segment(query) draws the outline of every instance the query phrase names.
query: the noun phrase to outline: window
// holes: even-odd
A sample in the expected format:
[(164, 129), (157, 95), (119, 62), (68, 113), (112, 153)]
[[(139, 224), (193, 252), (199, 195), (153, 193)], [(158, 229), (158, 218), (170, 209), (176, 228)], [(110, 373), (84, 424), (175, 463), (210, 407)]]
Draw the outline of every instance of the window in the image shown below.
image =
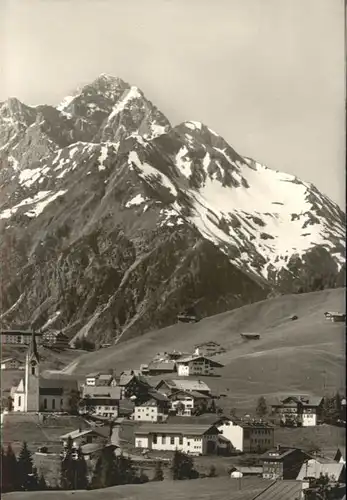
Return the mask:
[(182, 445), (183, 445), (183, 436), (179, 436), (179, 444)]
[(190, 442), (187, 442), (187, 446), (190, 447)]
[(18, 396), (18, 406), (21, 406), (21, 396)]
[(61, 399), (60, 402), (60, 406), (63, 407), (63, 399)]
[(31, 374), (34, 375), (35, 375), (35, 367), (32, 367), (31, 370)]
[(170, 439), (170, 444), (173, 445), (175, 444), (175, 439), (176, 438), (172, 437)]
[(47, 409), (47, 400), (45, 397), (44, 402), (44, 409)]
[(166, 444), (166, 436), (164, 433), (162, 436), (162, 444)]
[(155, 434), (153, 434), (153, 443), (156, 444), (157, 444), (157, 435)]
[(52, 402), (52, 408), (54, 411), (55, 407), (55, 400), (53, 397)]

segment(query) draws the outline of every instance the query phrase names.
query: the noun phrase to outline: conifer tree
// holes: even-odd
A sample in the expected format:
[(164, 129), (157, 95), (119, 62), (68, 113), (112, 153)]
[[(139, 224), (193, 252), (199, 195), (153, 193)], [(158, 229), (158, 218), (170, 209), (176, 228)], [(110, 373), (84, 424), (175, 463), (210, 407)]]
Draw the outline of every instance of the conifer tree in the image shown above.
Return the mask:
[(87, 489), (88, 485), (88, 482), (87, 465), (80, 447), (78, 451), (78, 456), (77, 460), (73, 461), (75, 462), (74, 466), (75, 470), (75, 489)]
[(264, 417), (267, 413), (268, 409), (267, 408), (267, 404), (265, 398), (262, 396), (260, 396), (258, 400), (256, 411), (257, 416), (260, 417)]
[(156, 464), (155, 471), (153, 479), (153, 481), (163, 481), (164, 477), (164, 475), (161, 462), (159, 460)]
[(4, 476), (5, 484), (8, 491), (14, 491), (19, 489), (18, 466), (16, 457), (10, 444), (9, 444), (7, 448), (5, 462), (6, 467), (4, 471), (5, 475)]
[(118, 484), (130, 484), (134, 483), (136, 476), (136, 472), (133, 466), (131, 459), (126, 457), (121, 453), (117, 460), (118, 468), (119, 480)]
[(74, 489), (75, 474), (73, 456), (73, 442), (70, 436), (67, 441), (66, 448), (64, 449), (61, 464), (61, 475), (60, 482), (62, 490), (69, 490)]
[(191, 479), (197, 477), (197, 473), (194, 469), (194, 464), (193, 459), (186, 454), (176, 449), (173, 457), (171, 466), (172, 478), (175, 480)]
[(91, 487), (94, 489), (98, 489), (113, 486), (119, 484), (119, 478), (118, 463), (113, 451), (111, 447), (105, 447), (102, 451), (96, 463), (91, 483)]
[(26, 491), (33, 490), (37, 489), (37, 475), (36, 470), (33, 466), (33, 462), (32, 455), (27, 446), (27, 444), (24, 440), (23, 445), (18, 457), (18, 476), (19, 484), (20, 488)]

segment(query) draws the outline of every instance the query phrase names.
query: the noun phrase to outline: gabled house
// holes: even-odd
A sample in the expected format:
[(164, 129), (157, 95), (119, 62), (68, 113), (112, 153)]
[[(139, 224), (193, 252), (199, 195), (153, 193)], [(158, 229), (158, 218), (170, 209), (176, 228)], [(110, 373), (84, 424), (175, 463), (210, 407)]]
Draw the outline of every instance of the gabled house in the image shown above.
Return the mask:
[(11, 357), (9, 358), (8, 358), (1, 360), (1, 370), (13, 370), (24, 369), (24, 364), (19, 358), (15, 357)]
[(161, 422), (167, 417), (169, 409), (169, 402), (168, 398), (164, 395), (156, 391), (150, 391), (148, 396), (148, 400), (135, 405), (133, 417), (135, 421)]
[(127, 372), (123, 372), (120, 377), (116, 377), (111, 384), (121, 388), (121, 394), (122, 398), (136, 398), (137, 401), (142, 401), (146, 399), (148, 395), (148, 391), (152, 388), (145, 377), (138, 371), (135, 374), (135, 371), (131, 371)]
[(208, 424), (203, 424), (199, 425), (195, 424), (172, 424), (165, 423), (161, 424), (144, 424), (135, 430), (135, 448), (141, 448), (162, 451), (166, 450), (171, 451), (179, 450), (189, 454), (199, 455), (214, 454), (218, 452), (218, 432), (217, 428)]
[(321, 416), (323, 403), (323, 397), (319, 396), (295, 395), (289, 395), (291, 396), (284, 397), (277, 401), (272, 402), (271, 407), (272, 415), (275, 415), (279, 417), (282, 424), (286, 426), (301, 426), (305, 427), (310, 426), (316, 426)]
[(211, 390), (206, 383), (200, 380), (186, 379), (172, 379), (168, 380), (162, 380), (156, 384), (156, 388), (158, 391), (168, 395), (178, 391), (193, 392), (191, 391), (197, 392), (208, 395), (211, 395)]
[(153, 362), (149, 364), (146, 370), (146, 373), (151, 376), (153, 376), (170, 373), (175, 373), (177, 372), (176, 365), (175, 361), (171, 361), (170, 360), (166, 361), (163, 361)]
[(98, 416), (117, 418), (119, 411), (119, 402), (121, 398), (121, 390), (119, 387), (105, 386), (89, 386), (85, 385), (83, 388), (83, 396), (84, 406), (82, 412), (91, 413)]
[(232, 448), (240, 452), (245, 453), (263, 452), (274, 447), (274, 426), (262, 421), (233, 419), (226, 417), (221, 417), (219, 421), (215, 424), (221, 434), (230, 441)]
[(263, 479), (270, 479), (279, 480), (286, 479), (296, 479), (300, 471), (302, 466), (307, 460), (311, 458), (309, 455), (300, 449), (287, 447), (277, 446), (277, 448), (268, 451), (260, 457), (263, 468)]
[(77, 448), (84, 445), (88, 443), (89, 444), (93, 443), (103, 444), (107, 442), (108, 438), (104, 431), (100, 431), (99, 429), (77, 429), (77, 430), (61, 435), (59, 438), (65, 448), (70, 437), (72, 439), (73, 447)]
[(179, 358), (176, 362), (178, 376), (188, 376), (195, 375), (206, 376), (210, 376), (215, 375), (216, 368), (220, 368), (224, 366), (224, 365), (202, 355), (195, 354), (188, 356)]
[(169, 395), (170, 404), (171, 410), (175, 411), (177, 415), (184, 416), (190, 416), (194, 413), (194, 409), (200, 405), (204, 404), (207, 408), (209, 402), (211, 401), (211, 396), (195, 391), (187, 391), (179, 390)]
[(315, 479), (319, 479), (321, 475), (328, 477), (330, 481), (334, 482), (345, 483), (345, 464), (332, 461), (325, 459), (311, 458), (304, 463), (301, 468), (297, 477), (297, 480)]

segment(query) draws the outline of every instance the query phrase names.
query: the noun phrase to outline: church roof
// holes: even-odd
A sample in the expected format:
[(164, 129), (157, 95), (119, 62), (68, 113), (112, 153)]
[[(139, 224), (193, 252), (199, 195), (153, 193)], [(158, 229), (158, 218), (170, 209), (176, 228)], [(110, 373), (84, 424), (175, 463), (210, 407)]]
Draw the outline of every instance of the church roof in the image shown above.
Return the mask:
[(28, 350), (28, 356), (30, 357), (35, 356), (38, 361), (39, 361), (39, 357), (37, 348), (36, 339), (36, 335), (34, 331), (33, 330), (31, 337), (31, 339)]

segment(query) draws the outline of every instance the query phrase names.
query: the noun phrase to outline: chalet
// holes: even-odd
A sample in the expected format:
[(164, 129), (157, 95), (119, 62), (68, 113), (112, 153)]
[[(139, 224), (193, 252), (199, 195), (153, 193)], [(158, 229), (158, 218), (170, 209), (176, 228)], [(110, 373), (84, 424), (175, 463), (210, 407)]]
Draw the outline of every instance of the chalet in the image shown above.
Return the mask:
[(152, 388), (145, 377), (139, 372), (129, 371), (131, 372), (123, 372), (118, 379), (118, 377), (113, 380), (111, 384), (112, 385), (114, 384), (121, 389), (121, 398), (136, 398), (137, 401), (145, 401), (148, 397), (148, 391)]
[(296, 448), (285, 447), (277, 446), (277, 448), (268, 451), (260, 457), (263, 465), (263, 473), (262, 475), (264, 479), (272, 479), (276, 480), (281, 479), (296, 479), (305, 461), (311, 458), (309, 455), (300, 449)]
[(334, 322), (345, 322), (346, 318), (346, 314), (345, 313), (335, 312), (325, 312), (324, 315), (326, 319), (331, 321)]
[(321, 415), (323, 402), (323, 398), (321, 397), (302, 395), (291, 395), (272, 402), (271, 407), (272, 415), (275, 415), (279, 417), (282, 424), (288, 426), (301, 426), (305, 427), (310, 426), (316, 426)]
[[(33, 331), (28, 331), (18, 330), (0, 330), (1, 338), (1, 343), (3, 344), (24, 345), (28, 346), (31, 342)], [(35, 332), (36, 343), (39, 344), (42, 342), (42, 333), (38, 332)]]
[(42, 340), (42, 344), (51, 348), (62, 349), (62, 350), (70, 348), (69, 347), (69, 338), (63, 333), (59, 331), (48, 331), (44, 333), (43, 332)]
[(149, 391), (149, 399), (137, 405), (135, 402), (134, 412), (133, 416), (134, 420), (138, 421), (157, 422), (162, 422), (167, 417), (169, 409), (169, 402), (168, 398), (164, 395), (156, 391)]
[(211, 399), (211, 396), (195, 391), (186, 391), (180, 390), (169, 395), (171, 410), (175, 411), (177, 415), (182, 416), (191, 416), (197, 406), (203, 404), (207, 405)]
[[(99, 429), (77, 429), (77, 430), (70, 432), (60, 436), (59, 438), (65, 448), (67, 445), (69, 437), (72, 439), (73, 447), (77, 448), (86, 444), (95, 443), (104, 444), (108, 439), (108, 435), (104, 434), (106, 432)], [(109, 433), (109, 430), (106, 431)]]
[(176, 365), (175, 361), (167, 360), (169, 361), (163, 361), (153, 362), (149, 364), (146, 370), (146, 373), (151, 376), (161, 375), (162, 374), (173, 373), (177, 372)]
[(91, 413), (97, 416), (117, 418), (119, 411), (119, 402), (121, 398), (121, 390), (119, 387), (103, 386), (91, 386), (85, 385), (83, 388), (83, 395), (84, 407), (82, 412)]
[(164, 423), (162, 424), (144, 424), (135, 430), (135, 447), (161, 451), (173, 451), (177, 449), (186, 453), (198, 455), (215, 454), (218, 450), (218, 432), (217, 428), (208, 424), (197, 425), (195, 424), (170, 424)]
[(190, 356), (179, 358), (176, 362), (178, 376), (188, 376), (195, 375), (206, 376), (210, 376), (215, 374), (215, 369), (223, 367), (223, 365), (202, 355), (195, 354)]
[(1, 370), (13, 370), (24, 369), (24, 363), (16, 357), (12, 357), (8, 358), (1, 360)]
[(262, 421), (249, 420), (245, 421), (235, 419), (231, 419), (226, 417), (223, 417), (215, 424), (221, 434), (230, 441), (232, 448), (243, 453), (263, 452), (274, 447), (274, 426)]
[(95, 442), (96, 443), (87, 443), (81, 446), (80, 450), (82, 455), (83, 455), (85, 460), (92, 460), (94, 457), (99, 456), (100, 452), (104, 450), (106, 448), (114, 452), (118, 447), (119, 446), (109, 443), (107, 444)]
[(335, 461), (331, 461), (324, 459), (311, 458), (305, 462), (302, 466), (296, 479), (299, 480), (303, 480), (311, 478), (318, 479), (321, 475), (326, 476), (332, 481), (341, 483), (345, 483), (345, 464), (341, 463), (336, 463)]
[(156, 389), (161, 392), (167, 395), (180, 391), (191, 392), (193, 391), (208, 395), (209, 397), (211, 394), (211, 390), (206, 383), (200, 380), (188, 379), (170, 379), (166, 380), (162, 380), (156, 385)]

